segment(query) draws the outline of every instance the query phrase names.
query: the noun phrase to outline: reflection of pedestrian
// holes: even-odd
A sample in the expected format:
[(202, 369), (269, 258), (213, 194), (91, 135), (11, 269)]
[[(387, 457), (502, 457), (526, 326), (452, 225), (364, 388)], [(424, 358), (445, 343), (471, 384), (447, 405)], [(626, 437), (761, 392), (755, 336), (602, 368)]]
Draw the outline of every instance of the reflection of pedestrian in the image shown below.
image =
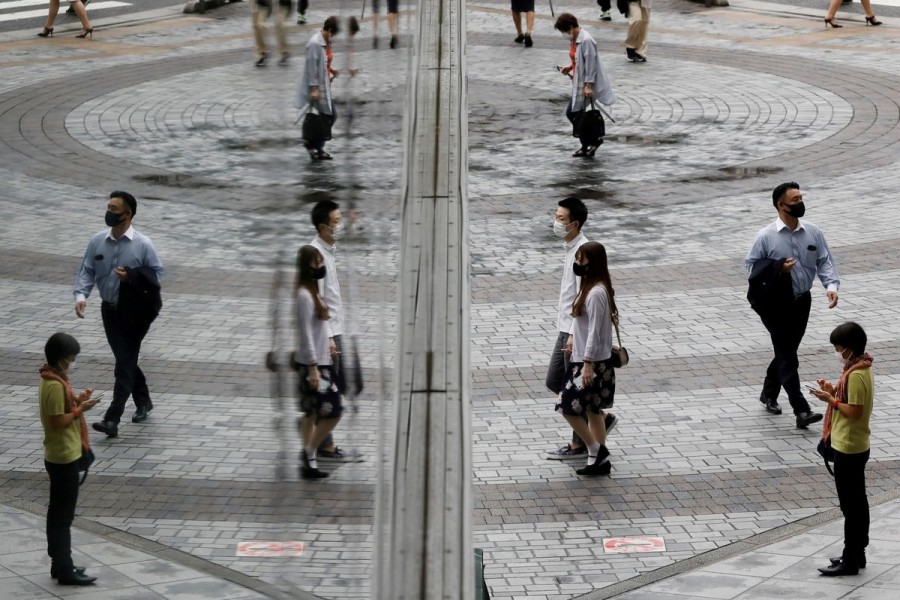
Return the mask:
[(298, 253), (296, 266), (297, 332), (297, 354), (301, 419), (301, 433), (303, 441), (300, 474), (303, 479), (323, 479), (329, 475), (318, 469), (318, 447), (329, 435), (340, 419), (342, 409), (341, 394), (337, 387), (330, 349), (327, 323), (331, 316), (329, 307), (319, 292), (319, 283), (326, 275), (328, 270), (321, 254), (313, 245), (302, 246)]
[[(745, 260), (745, 266), (751, 278), (751, 288), (748, 298), (770, 334), (774, 350), (774, 357), (768, 367), (760, 398), (767, 411), (773, 414), (782, 414), (777, 400), (781, 387), (786, 392), (796, 417), (796, 427), (803, 428), (822, 419), (821, 414), (811, 412), (809, 404), (800, 389), (798, 350), (807, 326), (811, 303), (810, 291), (817, 275), (826, 289), (830, 309), (838, 304), (839, 281), (832, 255), (821, 230), (814, 224), (801, 220), (805, 213), (805, 205), (797, 182), (779, 184), (773, 191), (772, 200), (778, 214), (776, 221), (759, 231)], [(760, 291), (755, 282), (767, 280), (762, 290), (771, 288), (772, 292)]]
[(628, 16), (629, 25), (627, 37), (625, 43), (627, 58), (634, 62), (646, 62), (646, 57), (648, 45), (648, 35), (652, 0), (628, 0)]
[[(87, 14), (85, 7), (87, 3), (80, 0), (69, 0), (69, 7), (66, 14), (73, 14), (77, 15), (82, 25), (82, 32), (75, 38), (81, 38), (92, 37), (93, 28)], [(36, 34), (41, 37), (52, 37), (54, 30), (54, 22), (59, 10), (60, 0), (50, 0), (48, 16), (46, 23), (42, 31)]]
[(288, 46), (285, 29), (285, 24), (290, 15), (291, 7), (291, 0), (251, 0), (251, 12), (255, 43), (254, 50), (255, 63), (257, 67), (262, 67), (269, 54), (266, 42), (267, 29), (266, 24), (274, 9), (275, 15), (275, 36), (277, 41), (280, 58), (278, 64), (286, 67), (289, 57)]
[(576, 251), (573, 272), (581, 278), (581, 287), (572, 305), (573, 327), (573, 344), (568, 376), (555, 408), (575, 430), (588, 448), (587, 462), (585, 467), (576, 471), (580, 475), (595, 475), (610, 474), (609, 452), (605, 444), (607, 434), (605, 409), (613, 408), (615, 392), (615, 372), (612, 362), (612, 319), (617, 313), (605, 248), (597, 242), (587, 242)]
[(611, 0), (596, 0), (601, 9), (601, 13), (600, 20), (606, 22), (612, 21), (611, 12)]
[[(332, 126), (337, 117), (332, 96), (332, 81), (340, 72), (332, 67), (333, 55), (331, 42), (339, 31), (338, 17), (330, 16), (325, 21), (321, 30), (312, 36), (306, 47), (306, 57), (304, 70), (298, 88), (297, 108), (315, 110), (326, 118)], [(324, 151), (325, 139), (320, 140), (305, 140), (305, 146), (314, 160), (329, 160), (333, 157)]]
[[(560, 72), (572, 78), (572, 92), (565, 114), (573, 126), (573, 136), (578, 137), (578, 121), (590, 103), (591, 99), (602, 104), (611, 105), (617, 101), (608, 78), (602, 68), (598, 55), (596, 42), (579, 24), (576, 17), (569, 13), (563, 13), (558, 17), (554, 27), (570, 39), (570, 65), (563, 68)], [(602, 141), (603, 140), (582, 140), (581, 148), (572, 155), (578, 157), (593, 156)]]
[[(830, 440), (834, 455), (834, 477), (841, 510), (845, 518), (843, 555), (831, 559), (832, 565), (818, 569), (825, 576), (856, 575), (866, 564), (865, 549), (869, 542), (870, 517), (865, 484), (865, 467), (870, 455), (870, 421), (874, 398), (874, 377), (871, 367), (874, 359), (865, 352), (868, 337), (860, 325), (847, 321), (833, 330), (830, 338), (843, 370), (836, 385), (823, 379), (817, 380), (820, 389), (812, 392), (815, 396), (829, 405), (827, 409), (831, 416)], [(829, 424), (827, 418), (823, 433)]]
[[(512, 16), (517, 32), (517, 36), (514, 41), (517, 43), (524, 43), (525, 47), (533, 47), (532, 33), (534, 22), (534, 0), (511, 0), (511, 8)], [(526, 14), (526, 29), (524, 34), (522, 28), (522, 13)]]
[[(827, 14), (824, 20), (826, 29), (829, 25), (833, 28), (839, 28), (844, 27), (836, 23), (835, 16), (837, 11), (841, 4), (848, 3), (848, 0), (832, 0)], [(865, 12), (866, 25), (878, 26), (883, 23), (877, 20), (872, 9), (870, 0), (860, 0)]]
[[(399, 10), (399, 0), (386, 0), (387, 6), (387, 12), (388, 24), (390, 35), (390, 49), (396, 49), (398, 40), (396, 33), (396, 21)], [(373, 4), (372, 8), (373, 14), (373, 48), (377, 48), (379, 43), (378, 36), (379, 10), (379, 0), (373, 0)]]
[[(104, 221), (110, 228), (95, 235), (89, 243), (77, 275), (74, 288), (76, 316), (84, 318), (88, 297), (96, 284), (101, 298), (101, 313), (106, 337), (115, 357), (115, 382), (113, 399), (101, 422), (91, 425), (96, 430), (104, 433), (109, 437), (117, 437), (119, 423), (129, 396), (133, 397), (137, 410), (132, 418), (135, 423), (145, 421), (153, 406), (145, 376), (138, 364), (141, 344), (155, 315), (139, 314), (155, 309), (152, 305), (146, 309), (137, 303), (124, 303), (125, 296), (146, 296), (159, 294), (159, 278), (163, 272), (163, 266), (150, 239), (132, 227), (132, 220), (136, 214), (137, 201), (130, 193), (115, 190), (110, 196)], [(126, 288), (133, 285), (137, 294)]]
[(50, 494), (46, 527), (48, 553), (51, 558), (51, 577), (57, 579), (60, 585), (92, 585), (97, 578), (85, 575), (85, 568), (74, 565), (71, 553), (71, 525), (74, 518), (79, 488), (79, 472), (78, 463), (84, 448), (90, 449), (87, 429), (83, 415), (97, 404), (97, 400), (91, 398), (94, 389), (86, 389), (77, 396), (69, 382), (69, 375), (80, 352), (80, 345), (73, 336), (60, 332), (51, 336), (44, 347), (47, 363), (40, 368), (41, 381), (39, 389), (41, 422), (44, 430), (44, 446), (45, 466), (50, 479)]

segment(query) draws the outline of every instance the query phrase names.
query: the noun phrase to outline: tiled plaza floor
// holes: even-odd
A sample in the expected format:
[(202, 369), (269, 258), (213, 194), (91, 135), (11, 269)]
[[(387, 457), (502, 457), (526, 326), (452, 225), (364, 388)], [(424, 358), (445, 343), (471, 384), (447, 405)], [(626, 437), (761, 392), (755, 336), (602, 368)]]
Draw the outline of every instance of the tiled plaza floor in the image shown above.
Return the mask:
[[(594, 35), (618, 97), (606, 142), (594, 161), (573, 161), (564, 110), (568, 82), (553, 67), (568, 60), (567, 45), (540, 7), (532, 49), (514, 45), (507, 3), (469, 2), (468, 38), (475, 511), (476, 546), (484, 547), (491, 597), (554, 600), (622, 594), (635, 582), (650, 585), (629, 598), (730, 597), (806, 580), (837, 539), (836, 525), (815, 521), (837, 505), (834, 490), (813, 449), (819, 430), (794, 430), (791, 417), (765, 414), (756, 398), (771, 351), (766, 332), (748, 306), (742, 259), (757, 230), (774, 218), (769, 191), (784, 179), (802, 183), (810, 219), (824, 229), (843, 280), (840, 307), (830, 312), (818, 285), (800, 358), (803, 380), (836, 374), (828, 333), (842, 320), (859, 320), (869, 332), (878, 383), (869, 484), (872, 498), (888, 498), (900, 488), (900, 269), (896, 189), (900, 183), (900, 8), (877, 8), (886, 26), (866, 29), (857, 3), (841, 12), (844, 29), (823, 31), (819, 7), (738, 0), (718, 9), (680, 0), (654, 2), (649, 62), (633, 65), (623, 57), (624, 20), (600, 24), (595, 4), (554, 7), (575, 12)], [(123, 425), (119, 439), (94, 439), (99, 459), (79, 501), (79, 517), (174, 550), (250, 577), (263, 585), (337, 599), (366, 597), (372, 568), (374, 491), (388, 410), (377, 391), (391, 379), (403, 100), (410, 16), (401, 14), (401, 48), (371, 50), (371, 23), (365, 20), (352, 58), (361, 75), (339, 78), (335, 93), (345, 118), (355, 97), (354, 118), (337, 121), (332, 164), (310, 164), (302, 151), (292, 101), (303, 45), (325, 15), (351, 13), (350, 5), (327, 1), (311, 8), (311, 26), (291, 27), (292, 65), (253, 68), (248, 7), (240, 2), (199, 17), (179, 15), (126, 27), (107, 22), (89, 43), (64, 35), (41, 41), (27, 31), (0, 42), (0, 388), (0, 490), (10, 498), (40, 506), (47, 494), (35, 398), (42, 343), (57, 329), (72, 332), (83, 345), (76, 385), (112, 388), (112, 363), (94, 298), (85, 321), (73, 318), (70, 283), (88, 238), (102, 227), (105, 198), (112, 189), (132, 190), (141, 202), (135, 226), (152, 238), (167, 268), (163, 311), (141, 351), (157, 406), (147, 423)], [(272, 289), (278, 266), (289, 273), (296, 247), (311, 238), (308, 209), (324, 196), (358, 208), (360, 229), (340, 245), (338, 263), (368, 385), (338, 429), (338, 442), (361, 452), (366, 462), (337, 465), (326, 483), (297, 482), (292, 383), (278, 400), (261, 358), (272, 346)], [(607, 245), (632, 364), (618, 372), (612, 478), (578, 479), (570, 463), (544, 460), (544, 452), (566, 440), (543, 377), (553, 341), (562, 249), (549, 230), (557, 199), (573, 194), (585, 197), (591, 212), (585, 233)], [(893, 581), (888, 561), (874, 560), (859, 596), (848, 582), (814, 582), (824, 597), (877, 598)], [(303, 541), (308, 551), (293, 559), (236, 556), (237, 543), (248, 540)], [(741, 572), (742, 582), (703, 597), (691, 580), (659, 579), (686, 569), (697, 574)], [(603, 538), (661, 536), (665, 552), (614, 554), (603, 551)], [(800, 550), (766, 549), (765, 535), (825, 536)], [(718, 559), (743, 548), (758, 553), (735, 568)], [(282, 290), (280, 332), (290, 341), (287, 294)], [(886, 526), (896, 527), (892, 500), (878, 508)], [(888, 555), (890, 539), (874, 538), (872, 556)], [(338, 46), (338, 69), (349, 63)]]

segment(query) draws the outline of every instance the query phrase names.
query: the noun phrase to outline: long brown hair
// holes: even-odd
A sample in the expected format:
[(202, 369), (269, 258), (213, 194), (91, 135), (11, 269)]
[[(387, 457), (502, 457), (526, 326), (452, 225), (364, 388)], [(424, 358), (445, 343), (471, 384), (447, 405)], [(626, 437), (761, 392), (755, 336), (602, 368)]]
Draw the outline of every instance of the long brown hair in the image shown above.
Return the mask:
[(314, 269), (312, 265), (316, 259), (322, 257), (318, 249), (311, 245), (304, 245), (299, 249), (296, 260), (295, 293), (302, 287), (309, 291), (314, 300), (316, 316), (322, 320), (328, 320), (330, 317), (328, 307), (320, 296), (319, 291), (318, 281), (314, 276)]
[(597, 242), (587, 242), (576, 251), (576, 259), (580, 256), (587, 258), (586, 273), (582, 276), (580, 289), (573, 304), (572, 315), (577, 317), (582, 315), (587, 297), (592, 288), (599, 284), (604, 286), (608, 295), (610, 306), (610, 314), (613, 319), (617, 319), (618, 313), (614, 298), (614, 290), (608, 268), (607, 254), (604, 246)]

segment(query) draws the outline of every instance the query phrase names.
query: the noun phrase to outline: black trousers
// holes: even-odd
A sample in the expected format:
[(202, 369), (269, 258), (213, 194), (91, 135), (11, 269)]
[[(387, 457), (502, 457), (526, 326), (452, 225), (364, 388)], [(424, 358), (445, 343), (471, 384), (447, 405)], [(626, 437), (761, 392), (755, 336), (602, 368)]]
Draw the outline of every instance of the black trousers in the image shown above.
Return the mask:
[(597, 2), (600, 7), (602, 12), (606, 12), (610, 11), (611, 7), (611, 0), (597, 0)]
[(870, 455), (870, 451), (854, 454), (845, 454), (835, 450), (834, 472), (836, 488), (842, 513), (845, 519), (844, 530), (845, 540), (844, 544), (843, 557), (854, 562), (858, 556), (863, 553), (869, 542), (870, 516), (865, 484), (865, 467)]
[(74, 519), (79, 489), (79, 476), (77, 461), (67, 464), (50, 463), (45, 460), (45, 467), (50, 477), (50, 497), (46, 522), (46, 532), (48, 544), (48, 554), (51, 558), (54, 566), (62, 572), (69, 572), (73, 566), (71, 551), (71, 525)]
[(795, 415), (810, 411), (810, 406), (801, 390), (798, 371), (799, 363), (797, 353), (808, 323), (812, 295), (808, 292), (795, 298), (782, 303), (763, 312), (760, 316), (771, 337), (775, 356), (768, 367), (763, 387), (763, 394), (770, 399), (777, 398), (782, 387), (786, 392)]
[(105, 302), (101, 305), (102, 318), (107, 340), (115, 357), (115, 381), (113, 399), (105, 414), (104, 419), (116, 423), (120, 421), (129, 396), (132, 396), (136, 406), (145, 409), (150, 408), (152, 404), (145, 376), (138, 364), (138, 360), (141, 344), (148, 330), (134, 330), (126, 316), (113, 305)]

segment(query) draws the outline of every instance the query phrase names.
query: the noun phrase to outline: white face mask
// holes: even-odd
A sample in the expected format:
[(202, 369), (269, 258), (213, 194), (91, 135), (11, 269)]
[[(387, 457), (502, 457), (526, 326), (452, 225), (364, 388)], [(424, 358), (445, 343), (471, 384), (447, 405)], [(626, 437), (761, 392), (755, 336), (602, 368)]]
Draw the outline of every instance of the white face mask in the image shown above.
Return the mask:
[(844, 351), (835, 351), (835, 355), (840, 364), (842, 368), (846, 365), (847, 361), (843, 356), (844, 352)]
[(566, 225), (557, 220), (555, 220), (553, 224), (553, 229), (554, 235), (560, 238), (565, 238), (569, 232)]
[(342, 221), (336, 224), (335, 226), (331, 227), (332, 231), (332, 237), (336, 240), (343, 236), (344, 230), (344, 226)]
[(69, 363), (66, 370), (68, 371), (66, 372), (71, 372), (75, 369), (76, 363), (76, 361), (73, 361)]

